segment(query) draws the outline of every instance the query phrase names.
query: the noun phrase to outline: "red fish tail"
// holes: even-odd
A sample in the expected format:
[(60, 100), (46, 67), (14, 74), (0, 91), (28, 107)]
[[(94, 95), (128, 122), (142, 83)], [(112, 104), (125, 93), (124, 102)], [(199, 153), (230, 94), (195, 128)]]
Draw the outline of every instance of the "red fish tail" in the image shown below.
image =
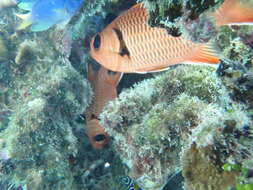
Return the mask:
[(253, 6), (250, 7), (249, 5), (241, 3), (240, 0), (225, 0), (224, 2), (219, 8), (213, 15), (215, 17), (216, 23), (218, 26), (234, 24), (234, 25), (253, 24)]
[(198, 50), (194, 53), (192, 57), (186, 60), (188, 61), (185, 62), (201, 63), (214, 64), (218, 64), (219, 62), (219, 58), (217, 52), (214, 48), (212, 43), (210, 42), (206, 44), (204, 44), (199, 46)]

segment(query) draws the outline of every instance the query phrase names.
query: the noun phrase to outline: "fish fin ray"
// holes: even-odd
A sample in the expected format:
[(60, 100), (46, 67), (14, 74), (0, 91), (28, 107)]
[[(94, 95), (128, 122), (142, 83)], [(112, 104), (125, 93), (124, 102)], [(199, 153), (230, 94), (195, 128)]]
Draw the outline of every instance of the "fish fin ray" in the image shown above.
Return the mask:
[(217, 52), (214, 47), (212, 42), (209, 42), (209, 43), (201, 45), (200, 47), (191, 58), (187, 59), (185, 62), (205, 63), (210, 64), (218, 64), (219, 62), (219, 57)]
[(216, 23), (218, 26), (227, 25), (233, 25), (231, 24), (238, 25), (243, 25), (243, 23), (247, 24), (248, 23), (253, 23), (253, 7), (248, 6), (240, 2), (240, 0), (225, 0), (224, 2), (213, 15), (216, 21)]

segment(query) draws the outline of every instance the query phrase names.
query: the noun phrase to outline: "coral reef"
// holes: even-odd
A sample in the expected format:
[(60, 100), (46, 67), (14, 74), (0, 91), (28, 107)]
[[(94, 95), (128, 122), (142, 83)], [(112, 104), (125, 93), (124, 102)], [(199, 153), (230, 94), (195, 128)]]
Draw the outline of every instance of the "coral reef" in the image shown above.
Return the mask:
[[(182, 168), (185, 179), (185, 189), (191, 190), (198, 189), (225, 189), (236, 185), (240, 174), (239, 172), (231, 173), (222, 172), (223, 165), (227, 163), (238, 163), (243, 165), (247, 162), (245, 168), (251, 168), (249, 161), (253, 154), (252, 147), (249, 142), (252, 140), (252, 122), (249, 117), (247, 111), (243, 106), (232, 101), (224, 86), (216, 74), (214, 69), (206, 66), (185, 66), (181, 65), (171, 69), (167, 72), (152, 79), (146, 80), (133, 87), (122, 92), (116, 100), (108, 104), (101, 116), (101, 123), (109, 134), (114, 137), (114, 146), (121, 158), (123, 162), (127, 164), (130, 169), (129, 175), (137, 180), (138, 184), (144, 189), (157, 190), (162, 188), (166, 183), (167, 176)], [(207, 170), (211, 172), (207, 174)]]
[[(182, 157), (183, 174), (185, 178), (185, 183), (186, 189), (221, 189), (228, 189), (236, 184), (239, 173), (238, 171), (226, 172), (221, 168), (227, 163), (233, 163), (242, 164), (251, 159), (253, 152), (252, 146), (248, 144), (252, 139), (252, 122), (245, 111), (241, 108), (239, 108), (233, 103), (229, 110), (225, 110), (215, 107), (210, 107), (207, 112), (202, 112), (200, 116), (202, 121), (195, 130), (193, 128), (191, 138), (188, 142), (194, 141), (194, 143), (189, 143), (190, 145), (183, 150)], [(251, 169), (252, 165), (248, 163), (246, 167)], [(208, 115), (213, 115), (216, 117), (211, 117)]]
[(110, 135), (114, 137), (114, 145), (123, 161), (130, 167), (130, 176), (134, 177), (144, 189), (160, 189), (166, 182), (167, 176), (175, 171), (180, 167), (179, 155), (186, 139), (190, 136), (192, 128), (195, 128), (201, 121), (199, 118), (199, 113), (208, 108), (210, 103), (218, 102), (218, 97), (225, 92), (221, 86), (220, 82), (215, 75), (214, 69), (209, 67), (179, 66), (153, 79), (146, 80), (134, 87), (134, 89), (125, 90), (120, 94), (118, 99), (110, 103), (105, 109), (101, 116), (101, 122)]
[[(71, 24), (64, 28), (55, 27), (46, 32), (34, 33), (27, 31), (14, 32), (15, 25), (18, 25), (15, 19), (14, 12), (21, 11), (14, 9), (5, 10), (0, 13), (1, 17), (0, 21), (12, 23), (10, 24), (0, 24), (1, 38), (1, 45), (8, 49), (8, 52), (2, 50), (4, 58), (0, 65), (0, 110), (0, 164), (1, 168), (0, 175), (1, 181), (0, 188), (4, 188), (8, 186), (19, 189), (64, 189), (68, 190), (81, 189), (120, 189), (118, 177), (125, 174), (125, 168), (111, 149), (110, 146), (107, 150), (94, 151), (91, 147), (85, 134), (85, 123), (79, 119), (79, 115), (83, 113), (90, 102), (92, 93), (89, 85), (82, 72), (79, 72), (73, 68), (74, 64), (70, 58), (72, 51), (72, 45), (74, 37), (71, 29), (75, 22), (75, 17)], [(84, 70), (86, 64), (82, 58), (79, 66)], [(82, 23), (82, 27), (86, 24)]]
[[(135, 0), (128, 1), (120, 0), (86, 0), (85, 5), (65, 28), (54, 27), (43, 33), (32, 33), (28, 31), (15, 32), (15, 28), (18, 24), (13, 14), (21, 11), (15, 8), (1, 10), (0, 16), (0, 176), (1, 180), (0, 187), (23, 189), (74, 189), (118, 190), (123, 189), (117, 179), (127, 173), (145, 190), (160, 190), (166, 183), (168, 176), (181, 169), (185, 180), (184, 188), (189, 190), (204, 189), (217, 190), (231, 188), (241, 189), (252, 184), (252, 122), (253, 114), (252, 85), (253, 65), (252, 61), (253, 33), (252, 26), (227, 26), (217, 29), (207, 13), (217, 8), (224, 0), (194, 1), (190, 0), (178, 1), (167, 0), (163, 1), (142, 0), (150, 13), (149, 25), (166, 28), (169, 34), (176, 36), (183, 35), (192, 41), (203, 42), (213, 39), (215, 45), (219, 48), (222, 59), (217, 71), (213, 67), (181, 65), (172, 67), (166, 72), (145, 80), (131, 87), (128, 79), (120, 85), (120, 97), (109, 104), (101, 115), (101, 123), (111, 136), (113, 145), (104, 150), (92, 150), (84, 131), (85, 122), (79, 115), (83, 113), (91, 100), (91, 90), (85, 78), (87, 63), (95, 63), (88, 55), (90, 37), (102, 29), (116, 16), (136, 3)], [(134, 78), (132, 82), (151, 77), (146, 75)]]
[(253, 30), (252, 26), (241, 26), (234, 29), (232, 28), (224, 27), (221, 33), (217, 37), (217, 41), (219, 45), (223, 50), (223, 54), (230, 60), (223, 59), (217, 71), (218, 74), (221, 78), (223, 83), (228, 89), (230, 93), (233, 100), (238, 101), (244, 103), (247, 107), (252, 116), (253, 102), (252, 98), (253, 88), (252, 84), (253, 76), (253, 64), (252, 59), (253, 55), (252, 46), (251, 48), (252, 43), (250, 41), (246, 41), (246, 37), (251, 36)]
[(150, 16), (148, 24), (152, 26), (161, 27), (165, 28), (170, 35), (175, 36), (185, 35), (195, 41), (199, 41), (203, 42), (205, 40), (209, 39), (215, 34), (215, 30), (212, 25), (211, 20), (202, 16), (200, 20), (200, 15), (208, 10), (212, 10), (222, 3), (224, 1), (222, 0), (195, 1), (189, 0), (183, 0), (177, 1), (171, 0), (161, 1), (143, 0), (139, 0), (139, 2), (144, 2), (145, 6), (148, 10)]

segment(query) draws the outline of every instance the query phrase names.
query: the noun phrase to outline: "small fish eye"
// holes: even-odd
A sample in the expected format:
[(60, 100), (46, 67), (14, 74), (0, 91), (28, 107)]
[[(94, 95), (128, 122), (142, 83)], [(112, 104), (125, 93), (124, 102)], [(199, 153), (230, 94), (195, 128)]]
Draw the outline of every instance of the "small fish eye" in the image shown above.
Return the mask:
[(99, 142), (105, 140), (106, 139), (105, 135), (101, 134), (99, 134), (94, 137), (95, 141)]
[(101, 42), (101, 38), (99, 34), (96, 34), (95, 38), (94, 39), (93, 46), (96, 50), (97, 49), (100, 47)]

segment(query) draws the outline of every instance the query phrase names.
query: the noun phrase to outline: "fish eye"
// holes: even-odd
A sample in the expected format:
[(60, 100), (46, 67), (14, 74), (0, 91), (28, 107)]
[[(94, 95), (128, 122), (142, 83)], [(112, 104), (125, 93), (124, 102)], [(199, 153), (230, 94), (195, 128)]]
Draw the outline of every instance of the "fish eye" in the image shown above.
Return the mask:
[(101, 134), (99, 134), (95, 136), (94, 139), (94, 140), (98, 142), (102, 141), (106, 139), (105, 135)]
[(96, 34), (95, 38), (94, 39), (93, 46), (96, 50), (97, 49), (100, 47), (101, 42), (101, 38), (99, 34)]

